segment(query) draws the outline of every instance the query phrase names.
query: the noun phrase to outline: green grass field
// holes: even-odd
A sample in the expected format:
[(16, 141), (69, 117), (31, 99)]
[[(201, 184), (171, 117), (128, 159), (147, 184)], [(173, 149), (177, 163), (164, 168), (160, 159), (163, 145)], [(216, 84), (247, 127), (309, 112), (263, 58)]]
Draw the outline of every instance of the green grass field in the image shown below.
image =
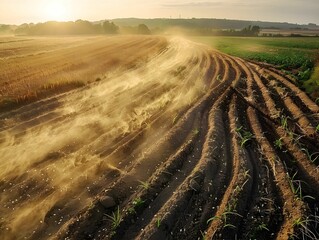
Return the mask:
[[(318, 98), (319, 96), (319, 62), (318, 64), (312, 72), (312, 74), (309, 80), (306, 80), (303, 85), (307, 92), (312, 92), (315, 88), (317, 92), (316, 98)], [(318, 100), (317, 102), (319, 103)]]
[(319, 70), (314, 70), (319, 57), (319, 38), (301, 37), (294, 38), (290, 37), (273, 38), (265, 37), (192, 37), (191, 40), (211, 46), (218, 50), (228, 54), (246, 59), (269, 63), (275, 65), (280, 69), (291, 71), (297, 78), (299, 80), (300, 86), (306, 89), (309, 94), (319, 90)]

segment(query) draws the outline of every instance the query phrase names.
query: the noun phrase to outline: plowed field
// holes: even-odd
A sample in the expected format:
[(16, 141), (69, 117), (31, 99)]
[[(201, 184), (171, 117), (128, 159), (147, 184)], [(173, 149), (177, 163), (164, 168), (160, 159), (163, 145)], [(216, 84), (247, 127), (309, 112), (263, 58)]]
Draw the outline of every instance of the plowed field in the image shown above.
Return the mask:
[[(246, 61), (180, 38), (136, 37), (131, 41), (127, 38), (114, 37), (107, 39), (90, 39), (86, 46), (81, 41), (63, 48), (55, 47), (49, 51), (33, 55), (21, 51), (21, 56), (10, 55), (2, 58), (0, 77), (14, 83), (36, 81), (63, 75), (71, 74), (70, 80), (83, 77), (90, 82), (83, 87), (36, 101), (10, 111), (0, 113), (0, 239), (245, 239), (319, 239), (319, 167), (319, 142), (318, 138), (319, 106), (294, 85), (292, 78), (270, 66)], [(92, 75), (92, 80), (101, 75), (100, 81), (89, 81)], [(116, 63), (107, 62), (118, 55)], [(20, 69), (11, 69), (7, 66), (15, 66)], [(28, 61), (29, 57), (38, 58)], [(45, 71), (47, 75), (38, 75)]]

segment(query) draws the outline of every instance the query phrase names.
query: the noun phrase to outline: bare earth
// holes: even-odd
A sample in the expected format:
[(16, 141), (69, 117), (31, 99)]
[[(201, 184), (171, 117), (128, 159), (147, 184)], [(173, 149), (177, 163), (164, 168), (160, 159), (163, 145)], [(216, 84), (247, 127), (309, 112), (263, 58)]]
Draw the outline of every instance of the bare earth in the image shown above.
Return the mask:
[(0, 239), (203, 239), (287, 239), (293, 236), (297, 239), (314, 239), (318, 237), (319, 174), (318, 163), (319, 136), (315, 129), (319, 122), (319, 106), (293, 84), (291, 78), (271, 67), (250, 63), (178, 37), (117, 36), (113, 37), (21, 38), (0, 38), (0, 90), (2, 99), (22, 96), (49, 83), (83, 81), (85, 86), (34, 101), (9, 111), (0, 112)]

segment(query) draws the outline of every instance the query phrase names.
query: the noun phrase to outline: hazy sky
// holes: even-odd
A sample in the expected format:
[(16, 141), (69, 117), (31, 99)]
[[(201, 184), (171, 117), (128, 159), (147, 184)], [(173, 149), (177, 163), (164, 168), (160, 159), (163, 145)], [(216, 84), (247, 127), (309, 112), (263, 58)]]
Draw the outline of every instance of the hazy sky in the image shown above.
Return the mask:
[(184, 18), (196, 17), (253, 20), (276, 21), (296, 23), (308, 23), (310, 22), (319, 24), (319, 0), (211, 0), (197, 0), (131, 0), (0, 0), (0, 23), (17, 24), (27, 22), (41, 22), (49, 20), (75, 20), (79, 19), (94, 20), (108, 19), (125, 17), (156, 18), (160, 17), (167, 18), (177, 18), (180, 16)]

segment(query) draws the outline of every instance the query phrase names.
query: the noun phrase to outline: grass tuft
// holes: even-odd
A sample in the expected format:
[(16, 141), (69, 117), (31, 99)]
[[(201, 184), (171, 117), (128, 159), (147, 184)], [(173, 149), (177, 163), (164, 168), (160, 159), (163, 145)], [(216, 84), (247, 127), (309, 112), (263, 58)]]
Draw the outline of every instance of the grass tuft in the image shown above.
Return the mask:
[(109, 215), (105, 214), (108, 218), (112, 225), (112, 230), (114, 230), (119, 226), (122, 221), (122, 216), (120, 212), (119, 206), (118, 206), (116, 211), (113, 212), (112, 215)]
[(239, 137), (240, 137), (241, 141), (240, 145), (241, 147), (245, 147), (252, 139), (254, 136), (251, 132), (244, 130), (242, 126), (238, 128), (235, 129), (237, 130), (235, 130)]

